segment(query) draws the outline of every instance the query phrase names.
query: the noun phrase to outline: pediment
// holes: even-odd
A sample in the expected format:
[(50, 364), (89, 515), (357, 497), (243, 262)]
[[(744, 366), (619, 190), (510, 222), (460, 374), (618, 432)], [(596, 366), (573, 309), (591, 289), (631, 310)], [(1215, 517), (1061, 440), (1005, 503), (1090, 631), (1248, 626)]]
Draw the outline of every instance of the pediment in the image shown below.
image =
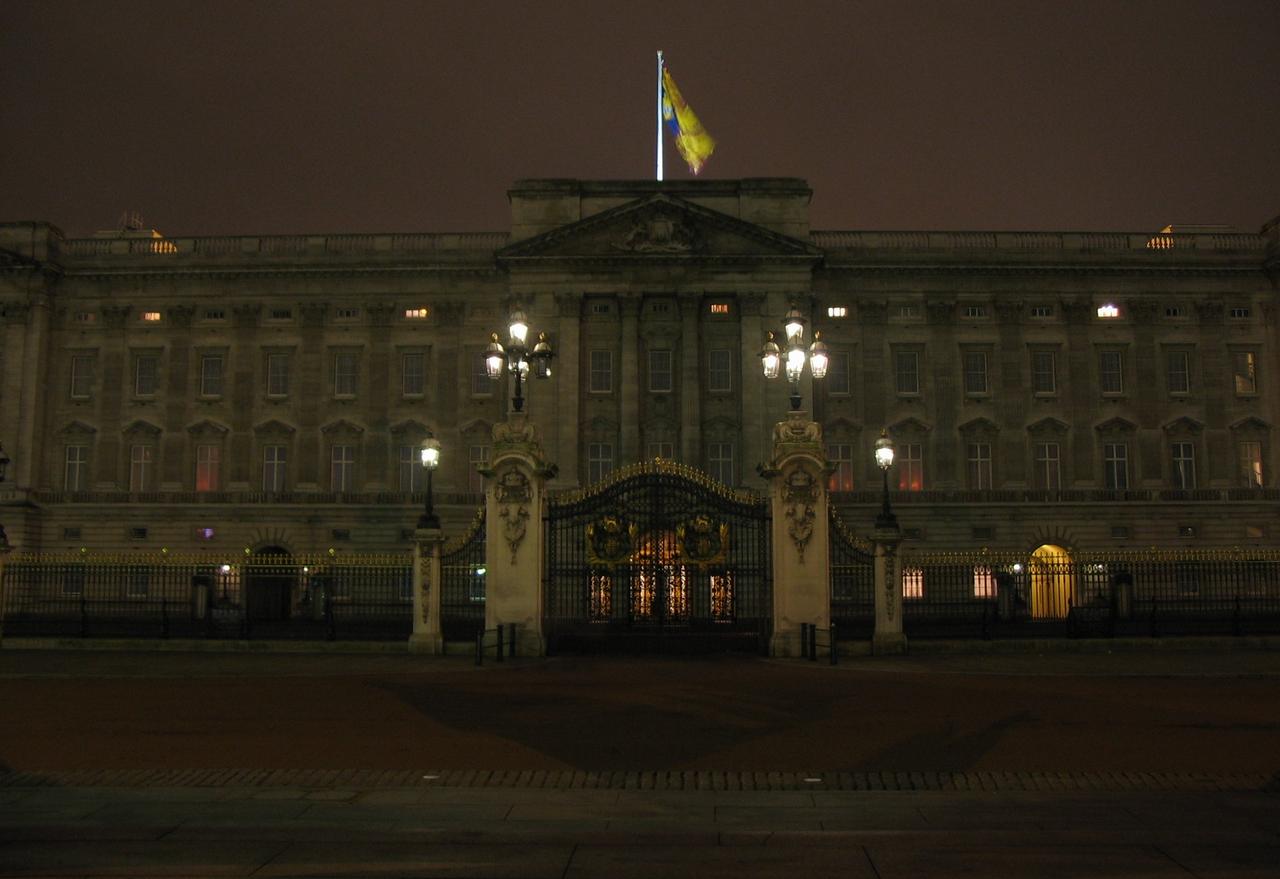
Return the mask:
[(414, 419), (406, 419), (395, 423), (390, 426), (389, 430), (393, 435), (414, 434), (424, 434), (429, 433), (429, 428), (421, 422)]
[(930, 426), (913, 417), (908, 417), (888, 426), (888, 430), (890, 434), (899, 434), (926, 433), (932, 430)]
[(126, 435), (133, 434), (145, 434), (157, 436), (163, 432), (161, 427), (143, 419), (136, 419), (128, 424), (122, 429), (122, 433)]
[(1045, 417), (1027, 426), (1027, 431), (1036, 434), (1064, 434), (1068, 432), (1069, 426), (1065, 421), (1052, 417)]
[(1205, 428), (1203, 423), (1187, 416), (1182, 416), (1163, 425), (1163, 428), (1166, 433), (1183, 433), (1198, 434)]
[(357, 434), (362, 434), (364, 430), (363, 426), (357, 424), (349, 420), (340, 418), (324, 425), (320, 428), (322, 434), (342, 433)]
[(492, 436), (493, 424), (485, 419), (475, 418), (459, 424), (459, 432), (465, 436), (483, 435), (485, 437)]
[(515, 243), (496, 252), (499, 264), (528, 265), (538, 261), (584, 260), (596, 262), (677, 261), (721, 260), (726, 261), (792, 261), (805, 265), (818, 261), (823, 253), (809, 243), (662, 192), (618, 206)]
[(1270, 424), (1255, 416), (1248, 416), (1231, 424), (1230, 429), (1235, 432), (1248, 431), (1252, 431), (1265, 432), (1270, 430)]
[(1131, 432), (1137, 430), (1137, 425), (1130, 421), (1121, 417), (1114, 417), (1095, 426), (1095, 430), (1101, 433), (1112, 433)]
[(972, 419), (958, 426), (958, 430), (963, 434), (984, 433), (993, 433), (998, 432), (998, 427), (993, 421), (988, 418), (979, 416)]
[(61, 435), (81, 435), (86, 436), (96, 434), (97, 428), (87, 423), (77, 420), (73, 420), (62, 427), (57, 433)]
[(840, 416), (827, 420), (824, 425), (824, 432), (829, 436), (834, 433), (842, 432), (849, 433), (859, 433), (862, 429), (862, 425), (850, 418), (843, 416)]
[(293, 426), (277, 419), (270, 419), (259, 424), (254, 427), (254, 432), (258, 434), (274, 433), (279, 434), (292, 434), (297, 431)]
[(193, 435), (206, 434), (212, 434), (225, 435), (230, 431), (229, 427), (218, 422), (208, 419), (203, 419), (188, 426), (186, 429), (188, 433)]

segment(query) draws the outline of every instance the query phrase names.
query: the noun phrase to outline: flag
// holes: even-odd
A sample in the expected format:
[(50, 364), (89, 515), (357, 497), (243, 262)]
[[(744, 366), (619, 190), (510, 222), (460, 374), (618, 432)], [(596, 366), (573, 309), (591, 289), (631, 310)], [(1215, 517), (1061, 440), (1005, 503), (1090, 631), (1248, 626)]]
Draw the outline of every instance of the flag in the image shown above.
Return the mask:
[(677, 149), (693, 174), (697, 175), (714, 150), (715, 141), (702, 125), (692, 109), (684, 100), (665, 65), (662, 74), (663, 89), (662, 102), (662, 115), (672, 133)]

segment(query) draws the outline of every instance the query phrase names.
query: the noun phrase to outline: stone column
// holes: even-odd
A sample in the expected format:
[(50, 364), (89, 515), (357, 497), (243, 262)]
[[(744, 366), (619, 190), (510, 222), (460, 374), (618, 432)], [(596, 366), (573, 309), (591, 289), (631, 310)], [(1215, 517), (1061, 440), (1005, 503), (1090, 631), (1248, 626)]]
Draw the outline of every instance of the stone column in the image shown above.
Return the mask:
[(888, 526), (878, 521), (871, 535), (874, 546), (874, 591), (875, 625), (872, 643), (872, 654), (877, 655), (901, 654), (906, 652), (907, 644), (902, 625), (901, 578), (899, 548), (902, 538), (900, 530), (895, 522)]
[(639, 368), (638, 319), (641, 302), (639, 296), (619, 296), (621, 318), (620, 389), (621, 412), (620, 451), (619, 466), (626, 466), (640, 461), (640, 429), (639, 392), (641, 381), (641, 372)]
[(770, 646), (770, 655), (787, 657), (801, 655), (800, 627), (803, 622), (829, 629), (831, 605), (828, 500), (826, 488), (826, 461), (819, 424), (808, 420), (806, 412), (791, 412), (788, 421), (776, 424), (773, 435), (773, 458), (760, 472), (770, 481), (772, 520), (773, 594), (773, 631)]
[(679, 454), (682, 463), (700, 467), (702, 463), (700, 388), (699, 378), (702, 374), (698, 334), (701, 296), (680, 300), (681, 318), (680, 355), (677, 368), (680, 372), (680, 418), (681, 432)]
[(558, 461), (563, 465), (559, 484), (575, 485), (579, 483), (579, 462), (583, 460), (579, 438), (581, 431), (581, 404), (583, 389), (580, 366), (581, 356), (580, 344), (582, 297), (579, 292), (555, 293), (558, 316), (559, 336), (555, 359), (553, 363), (554, 411), (558, 426), (552, 440)]
[(414, 531), (413, 578), (413, 628), (408, 644), (409, 652), (436, 655), (443, 654), (443, 639), (441, 627), (441, 547), (443, 543), (443, 534), (440, 528), (419, 528)]
[(750, 484), (754, 481), (747, 475), (749, 466), (766, 458), (765, 379), (761, 370), (759, 353), (765, 340), (762, 313), (765, 297), (759, 293), (739, 294), (741, 319), (740, 326), (739, 372), (743, 423), (741, 456), (743, 481)]
[(556, 475), (556, 468), (545, 461), (536, 429), (525, 415), (512, 413), (510, 420), (494, 425), (491, 464), (486, 472), (486, 629), (513, 623), (517, 626), (516, 647), (518, 655), (545, 655), (546, 645), (543, 630), (543, 586), (544, 516), (546, 481)]

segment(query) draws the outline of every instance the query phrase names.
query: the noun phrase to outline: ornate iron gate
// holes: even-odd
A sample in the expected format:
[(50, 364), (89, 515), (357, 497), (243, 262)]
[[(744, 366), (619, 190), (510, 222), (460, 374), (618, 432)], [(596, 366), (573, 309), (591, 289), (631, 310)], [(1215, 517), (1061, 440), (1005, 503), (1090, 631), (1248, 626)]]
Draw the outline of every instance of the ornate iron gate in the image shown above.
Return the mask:
[(657, 459), (623, 469), (596, 486), (550, 499), (547, 510), (544, 626), (550, 650), (579, 649), (651, 651), (766, 650), (772, 617), (771, 565), (769, 539), (770, 514), (767, 500), (724, 487), (693, 468)]
[(486, 592), (485, 545), (486, 532), (485, 507), (481, 506), (468, 530), (459, 537), (444, 544), (441, 549), (441, 629), (445, 640), (474, 640), (476, 633), (484, 629)]
[(845, 526), (835, 507), (831, 505), (829, 509), (829, 540), (831, 583), (831, 618), (841, 639), (869, 639), (874, 633), (875, 616), (874, 603), (874, 564), (873, 547), (869, 541), (853, 536)]

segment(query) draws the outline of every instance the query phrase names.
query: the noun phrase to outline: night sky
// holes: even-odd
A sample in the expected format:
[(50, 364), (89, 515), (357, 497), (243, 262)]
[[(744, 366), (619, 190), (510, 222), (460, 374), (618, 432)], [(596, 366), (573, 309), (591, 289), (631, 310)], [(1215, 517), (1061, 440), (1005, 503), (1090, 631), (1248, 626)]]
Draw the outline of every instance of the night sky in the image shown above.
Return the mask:
[[(815, 229), (1106, 229), (1147, 232), (1167, 224), (1230, 224), (1251, 232), (1280, 211), (1280, 2), (830, 2), (357, 2), (4, 2), (0, 4), (0, 220), (49, 220), (74, 236), (112, 227), (127, 209), (168, 235), (506, 230), (507, 187), (526, 177), (653, 178), (656, 49), (663, 49), (676, 83), (720, 144), (703, 177), (799, 176), (812, 185)], [(689, 176), (668, 143), (667, 177)]]

